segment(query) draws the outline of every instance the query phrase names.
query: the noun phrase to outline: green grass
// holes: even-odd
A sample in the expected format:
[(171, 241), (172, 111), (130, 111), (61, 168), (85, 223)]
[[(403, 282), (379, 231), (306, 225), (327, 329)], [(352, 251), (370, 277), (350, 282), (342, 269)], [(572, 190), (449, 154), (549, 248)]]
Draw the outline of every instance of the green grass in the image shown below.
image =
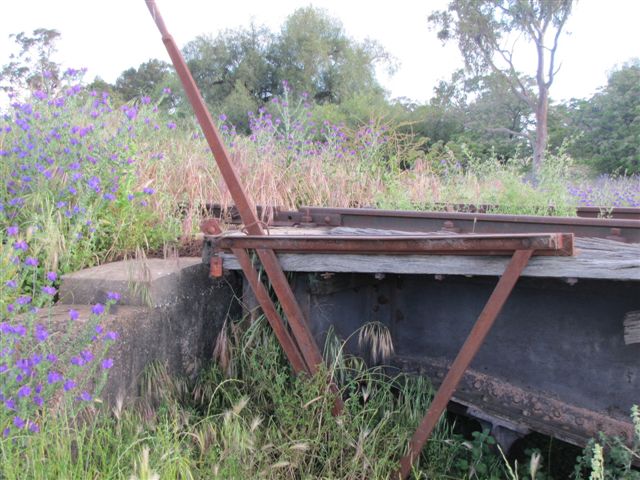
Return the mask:
[[(227, 337), (235, 354), (231, 357), (233, 376), (225, 375), (218, 366), (212, 365), (193, 383), (170, 378), (158, 364), (148, 370), (142, 382), (143, 397), (133, 406), (109, 408), (97, 402), (88, 408), (74, 421), (59, 412), (47, 412), (40, 433), (16, 437), (14, 442), (2, 442), (0, 474), (5, 479), (36, 478), (151, 478), (154, 473), (161, 478), (338, 478), (342, 479), (387, 478), (396, 468), (409, 438), (430, 402), (433, 390), (424, 378), (392, 375), (380, 368), (367, 369), (359, 359), (348, 357), (312, 378), (294, 377), (265, 321), (261, 319), (242, 332), (233, 326), (235, 333)], [(503, 464), (497, 456), (488, 454), (486, 436), (472, 448), (463, 438), (453, 434), (451, 425), (442, 419), (424, 451), (415, 473), (417, 478), (502, 478)], [(330, 373), (340, 370), (341, 390), (346, 406), (342, 415), (335, 417), (331, 414), (334, 397), (327, 389)]]

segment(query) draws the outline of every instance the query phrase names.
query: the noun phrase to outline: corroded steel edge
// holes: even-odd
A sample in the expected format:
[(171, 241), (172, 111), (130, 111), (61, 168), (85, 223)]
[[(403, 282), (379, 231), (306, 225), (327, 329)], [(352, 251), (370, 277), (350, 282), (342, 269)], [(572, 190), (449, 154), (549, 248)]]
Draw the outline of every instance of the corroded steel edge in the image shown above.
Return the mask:
[(219, 249), (245, 248), (254, 249), (267, 248), (280, 252), (389, 254), (417, 254), (421, 253), (433, 255), (510, 255), (517, 250), (533, 250), (536, 255), (572, 256), (574, 252), (573, 247), (573, 234), (549, 233), (542, 234), (478, 235), (416, 236), (418, 235), (394, 236), (360, 235), (356, 236), (338, 235), (319, 235), (297, 236), (293, 235), (235, 236), (207, 237)]
[[(555, 437), (572, 444), (583, 447), (600, 432), (610, 436), (619, 436), (629, 444), (633, 438), (633, 427), (628, 416), (629, 412), (619, 412), (615, 415), (579, 407), (547, 395), (543, 392), (527, 390), (493, 376), (468, 368), (451, 400), (461, 404), (479, 409), (487, 413), (507, 419), (517, 425), (521, 425), (535, 431)], [(393, 365), (405, 372), (428, 377), (438, 386), (448, 369), (448, 362), (443, 359), (428, 357), (419, 360), (415, 358), (398, 355), (393, 360)]]

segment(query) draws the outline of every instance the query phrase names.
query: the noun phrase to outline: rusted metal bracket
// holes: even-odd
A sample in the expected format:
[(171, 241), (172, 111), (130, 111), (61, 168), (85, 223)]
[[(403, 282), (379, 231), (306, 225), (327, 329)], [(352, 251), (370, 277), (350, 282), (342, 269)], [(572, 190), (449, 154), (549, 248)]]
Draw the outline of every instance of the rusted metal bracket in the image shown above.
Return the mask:
[(556, 256), (573, 256), (573, 234), (551, 233), (541, 234), (530, 234), (438, 235), (305, 235), (301, 236), (287, 235), (277, 235), (255, 236), (233, 235), (216, 238), (212, 242), (217, 248), (226, 249), (240, 248), (249, 249), (269, 249), (273, 251), (346, 254), (350, 253), (365, 254), (400, 254), (407, 255), (418, 254), (441, 255), (508, 255), (517, 250), (531, 250), (535, 255)]
[[(144, 0), (162, 36), (162, 40), (180, 79), (220, 171), (233, 199), (247, 231), (252, 235), (264, 235), (263, 229), (253, 206), (245, 192), (210, 114), (180, 51), (168, 30), (154, 0)], [(295, 350), (293, 341), (289, 342), (283, 334), (278, 338), (286, 352), (287, 356), (297, 371), (302, 365), (297, 356), (304, 360), (304, 370), (310, 374), (315, 373), (322, 360), (321, 352), (309, 330), (299, 306), (276, 256), (272, 250), (258, 249), (257, 254), (288, 320), (295, 342)], [(271, 311), (270, 323), (276, 326), (278, 332), (284, 332), (287, 328), (282, 319), (273, 315), (273, 304), (266, 301), (268, 297), (258, 283), (250, 281), (251, 285), (256, 288), (255, 293), (265, 311)], [(239, 252), (241, 257), (245, 256), (243, 270), (249, 280), (255, 273), (252, 263), (247, 261), (248, 254)]]
[(435, 396), (427, 412), (411, 439), (409, 445), (409, 453), (401, 459), (399, 470), (393, 478), (406, 479), (410, 473), (412, 466), (419, 457), (421, 451), (445, 409), (461, 379), (484, 341), (524, 269), (532, 256), (533, 250), (516, 250), (500, 279), (450, 368)]

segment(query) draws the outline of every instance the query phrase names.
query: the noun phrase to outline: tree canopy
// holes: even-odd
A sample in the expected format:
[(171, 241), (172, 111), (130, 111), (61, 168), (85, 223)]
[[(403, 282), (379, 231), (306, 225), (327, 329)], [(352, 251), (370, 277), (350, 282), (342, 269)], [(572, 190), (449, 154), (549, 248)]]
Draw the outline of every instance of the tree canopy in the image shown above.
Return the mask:
[(572, 101), (569, 106), (570, 123), (576, 139), (571, 151), (574, 155), (594, 165), (601, 171), (620, 171), (630, 173), (640, 173), (640, 59), (635, 59), (610, 74), (607, 85), (589, 99)]

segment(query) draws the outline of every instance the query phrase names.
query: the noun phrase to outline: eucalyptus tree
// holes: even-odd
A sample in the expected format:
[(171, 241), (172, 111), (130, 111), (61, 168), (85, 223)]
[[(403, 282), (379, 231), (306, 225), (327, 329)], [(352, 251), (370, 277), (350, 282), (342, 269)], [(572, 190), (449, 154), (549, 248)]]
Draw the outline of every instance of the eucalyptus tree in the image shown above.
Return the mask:
[[(549, 103), (549, 91), (557, 73), (556, 56), (560, 37), (572, 10), (573, 0), (451, 0), (446, 10), (434, 12), (429, 18), (430, 25), (437, 29), (438, 37), (445, 42), (451, 40), (456, 41), (464, 59), (467, 72), (473, 75), (480, 75), (492, 72), (504, 79), (513, 93), (535, 115), (535, 128), (531, 131), (527, 130), (519, 131), (506, 127), (498, 128), (506, 133), (525, 137), (533, 147), (532, 174), (538, 178), (543, 164), (548, 141), (547, 127)], [(534, 73), (535, 89), (530, 89), (526, 80), (527, 76), (518, 71), (516, 54), (524, 54), (518, 43), (523, 37), (533, 50), (536, 60), (536, 68)]]

